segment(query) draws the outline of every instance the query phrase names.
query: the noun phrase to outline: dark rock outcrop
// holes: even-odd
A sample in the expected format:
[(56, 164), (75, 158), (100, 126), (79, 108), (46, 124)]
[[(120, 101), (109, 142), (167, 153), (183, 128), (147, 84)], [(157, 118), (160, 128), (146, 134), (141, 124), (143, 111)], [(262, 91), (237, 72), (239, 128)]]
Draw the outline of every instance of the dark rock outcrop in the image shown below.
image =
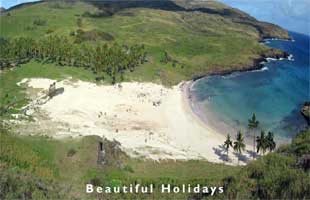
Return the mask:
[(276, 49), (271, 48), (269, 51), (263, 54), (261, 54), (259, 58), (255, 59), (253, 59), (253, 61), (251, 64), (239, 67), (239, 68), (226, 69), (220, 68), (216, 69), (211, 72), (210, 72), (203, 74), (196, 74), (192, 76), (192, 80), (195, 81), (202, 78), (206, 76), (213, 75), (227, 75), (231, 74), (235, 72), (244, 72), (248, 71), (257, 70), (261, 69), (264, 65), (263, 62), (267, 62), (267, 58), (271, 58), (278, 59), (283, 58), (287, 59), (289, 56), (290, 55), (286, 52)]
[(310, 154), (306, 154), (304, 155), (298, 159), (297, 166), (299, 166), (299, 167), (304, 169), (304, 171), (309, 171), (310, 167)]
[(305, 102), (301, 109), (301, 114), (304, 116), (307, 121), (308, 125), (310, 125), (310, 102)]

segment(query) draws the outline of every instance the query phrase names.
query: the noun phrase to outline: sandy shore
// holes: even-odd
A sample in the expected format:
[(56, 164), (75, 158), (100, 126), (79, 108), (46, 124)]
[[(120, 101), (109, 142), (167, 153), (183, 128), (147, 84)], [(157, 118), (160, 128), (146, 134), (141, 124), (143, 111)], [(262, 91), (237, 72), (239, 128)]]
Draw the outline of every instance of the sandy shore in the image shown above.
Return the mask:
[[(74, 137), (78, 137), (88, 135), (97, 135), (105, 137), (110, 140), (118, 140), (121, 144), (121, 148), (130, 156), (157, 160), (164, 159), (178, 159), (182, 160), (195, 159), (204, 159), (213, 162), (223, 163), (226, 158), (226, 153), (222, 147), (225, 136), (215, 131), (212, 127), (208, 126), (199, 119), (191, 109), (191, 100), (187, 92), (190, 82), (184, 82), (171, 88), (166, 88), (160, 85), (151, 83), (143, 83), (131, 82), (113, 86), (97, 85), (93, 83), (79, 81), (75, 82), (68, 80), (61, 81), (56, 83), (56, 88), (62, 88), (61, 93), (51, 99), (44, 98), (46, 92), (51, 84), (56, 81), (48, 79), (24, 79), (18, 85), (28, 85), (32, 101), (25, 110), (26, 115), (33, 116), (34, 122), (27, 122), (18, 126), (26, 133), (28, 129), (32, 134), (44, 134), (55, 138)], [(233, 152), (229, 152), (229, 156), (230, 160), (227, 164), (237, 164), (237, 157)], [(249, 159), (250, 156), (247, 152), (243, 157), (243, 161)], [(32, 130), (37, 130), (36, 133)]]

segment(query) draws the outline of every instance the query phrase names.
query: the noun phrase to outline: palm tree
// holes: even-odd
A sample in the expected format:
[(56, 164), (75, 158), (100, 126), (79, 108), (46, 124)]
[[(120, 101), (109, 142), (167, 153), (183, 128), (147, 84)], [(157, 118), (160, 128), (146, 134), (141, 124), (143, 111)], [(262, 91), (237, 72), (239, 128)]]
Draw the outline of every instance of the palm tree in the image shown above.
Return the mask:
[(272, 132), (268, 132), (268, 134), (266, 138), (267, 142), (267, 147), (271, 153), (276, 147), (276, 144), (274, 140), (274, 134)]
[(224, 143), (224, 147), (227, 153), (227, 162), (229, 159), (228, 155), (229, 153), (229, 148), (232, 147), (233, 147), (232, 141), (230, 135), (231, 134), (227, 134), (227, 135), (226, 139)]
[(257, 144), (257, 153), (262, 152), (263, 154), (264, 155), (268, 147), (268, 143), (266, 135), (265, 137), (265, 132), (263, 131), (261, 131), (261, 135), (259, 137), (258, 135), (256, 140)]
[(233, 148), (235, 152), (239, 154), (238, 159), (238, 166), (239, 164), (240, 157), (241, 155), (243, 150), (245, 150), (245, 146), (244, 139), (243, 135), (241, 131), (239, 131), (237, 135), (236, 140), (234, 143), (234, 144)]
[(254, 114), (253, 112), (252, 118), (248, 120), (248, 128), (253, 131), (253, 161), (254, 159), (255, 146), (256, 134), (256, 130), (259, 124), (259, 122), (256, 118), (255, 112)]

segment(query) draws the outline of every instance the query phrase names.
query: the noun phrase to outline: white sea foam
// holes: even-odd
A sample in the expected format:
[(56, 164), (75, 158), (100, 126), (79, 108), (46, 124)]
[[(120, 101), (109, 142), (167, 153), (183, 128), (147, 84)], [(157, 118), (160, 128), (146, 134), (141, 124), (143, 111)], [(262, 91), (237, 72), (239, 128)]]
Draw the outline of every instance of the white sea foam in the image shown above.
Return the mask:
[(291, 54), (290, 54), (287, 59), (290, 61), (294, 61), (294, 56)]
[(265, 59), (269, 62), (272, 61), (276, 61), (277, 59), (276, 58), (272, 58), (269, 57)]

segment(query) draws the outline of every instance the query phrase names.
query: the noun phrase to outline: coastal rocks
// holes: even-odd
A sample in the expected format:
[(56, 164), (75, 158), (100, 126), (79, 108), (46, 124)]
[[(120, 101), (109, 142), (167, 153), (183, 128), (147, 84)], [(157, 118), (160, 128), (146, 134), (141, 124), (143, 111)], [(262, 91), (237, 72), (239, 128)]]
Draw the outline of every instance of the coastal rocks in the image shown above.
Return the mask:
[(267, 58), (273, 58), (277, 59), (284, 58), (288, 58), (290, 55), (286, 52), (282, 51), (278, 49), (271, 48), (269, 51), (261, 55), (262, 57)]
[(305, 102), (301, 109), (301, 113), (305, 118), (307, 120), (308, 126), (310, 123), (310, 102), (308, 101), (309, 102)]
[(264, 64), (264, 63), (268, 62), (268, 59), (282, 60), (283, 59), (292, 59), (292, 55), (286, 52), (282, 51), (278, 49), (271, 48), (266, 52), (262, 53), (259, 58), (255, 59), (250, 63), (252, 64), (236, 67), (235, 67), (228, 69), (219, 68), (215, 69), (208, 73), (202, 74), (195, 74), (192, 76), (192, 80), (195, 81), (202, 78), (206, 76), (218, 75), (222, 75), (222, 76), (231, 74), (235, 72), (241, 72), (257, 70), (263, 68)]

